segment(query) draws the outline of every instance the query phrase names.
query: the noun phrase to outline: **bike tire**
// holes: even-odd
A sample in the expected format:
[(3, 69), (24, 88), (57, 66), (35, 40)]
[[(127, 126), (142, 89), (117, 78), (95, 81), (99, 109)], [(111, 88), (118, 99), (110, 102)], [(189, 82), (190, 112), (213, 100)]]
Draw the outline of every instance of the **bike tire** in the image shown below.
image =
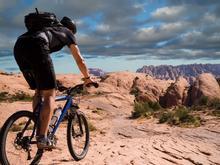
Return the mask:
[[(67, 143), (69, 151), (71, 155), (74, 159), (76, 161), (78, 161), (84, 158), (86, 155), (88, 151), (89, 145), (89, 129), (87, 120), (85, 116), (82, 112), (78, 111), (71, 117), (70, 116), (68, 120), (67, 133)], [(79, 129), (81, 124), (81, 129), (82, 127), (84, 131), (83, 133), (85, 136), (85, 141), (83, 145), (82, 150), (80, 153), (77, 153), (76, 149), (73, 144), (76, 139), (74, 136), (76, 136), (76, 130), (77, 128), (73, 126), (77, 121), (79, 124)], [(80, 131), (82, 134), (81, 130)], [(80, 121), (82, 122), (79, 122)]]
[[(4, 165), (8, 165), (10, 164), (8, 158), (7, 159), (6, 148), (7, 143), (6, 145), (7, 136), (10, 136), (10, 133), (14, 131), (10, 130), (13, 128), (13, 124), (20, 119), (24, 117), (27, 117), (29, 122), (29, 118), (30, 119), (31, 119), (30, 121), (34, 123), (32, 124), (35, 125), (35, 122), (34, 117), (32, 112), (24, 110), (20, 111), (19, 111), (10, 116), (6, 121), (3, 126), (0, 133), (0, 162)], [(28, 132), (33, 132), (33, 129), (28, 127), (25, 129), (24, 129), (25, 127), (21, 129)], [(27, 122), (22, 125), (25, 125), (26, 127)], [(37, 155), (36, 154), (35, 152), (33, 156)], [(24, 135), (24, 133), (23, 132), (22, 139)], [(40, 156), (39, 160), (41, 158)], [(29, 126), (31, 127), (31, 125)], [(35, 143), (34, 145), (36, 145)]]

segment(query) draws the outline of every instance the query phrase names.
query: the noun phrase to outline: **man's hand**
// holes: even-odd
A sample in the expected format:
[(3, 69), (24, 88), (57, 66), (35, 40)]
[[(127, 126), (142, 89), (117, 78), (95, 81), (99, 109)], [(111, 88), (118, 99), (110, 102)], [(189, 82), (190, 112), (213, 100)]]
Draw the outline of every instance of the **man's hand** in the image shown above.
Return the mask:
[(90, 83), (94, 83), (96, 82), (92, 80), (90, 76), (89, 78), (84, 78), (84, 84), (85, 86)]

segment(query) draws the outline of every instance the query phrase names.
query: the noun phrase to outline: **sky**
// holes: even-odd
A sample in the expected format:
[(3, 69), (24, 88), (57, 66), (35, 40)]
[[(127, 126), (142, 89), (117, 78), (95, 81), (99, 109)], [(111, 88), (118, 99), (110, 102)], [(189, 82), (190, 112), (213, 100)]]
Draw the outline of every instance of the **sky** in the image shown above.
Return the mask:
[[(77, 42), (81, 51), (89, 66), (99, 68), (110, 71), (119, 70), (130, 70), (134, 71), (144, 65), (151, 65), (170, 64), (174, 65), (196, 63), (220, 63), (220, 0), (110, 0), (21, 0), (0, 0), (0, 69), (16, 70), (16, 65), (12, 57), (13, 47), (17, 37), (26, 31), (24, 24), (24, 16), (30, 12), (34, 12), (36, 7), (41, 11), (46, 11), (55, 13), (60, 20), (64, 16), (70, 17), (76, 21), (78, 31), (76, 35)], [(55, 53), (53, 56), (55, 67), (60, 72), (67, 72), (72, 69), (73, 65), (68, 49), (64, 49), (59, 53)]]

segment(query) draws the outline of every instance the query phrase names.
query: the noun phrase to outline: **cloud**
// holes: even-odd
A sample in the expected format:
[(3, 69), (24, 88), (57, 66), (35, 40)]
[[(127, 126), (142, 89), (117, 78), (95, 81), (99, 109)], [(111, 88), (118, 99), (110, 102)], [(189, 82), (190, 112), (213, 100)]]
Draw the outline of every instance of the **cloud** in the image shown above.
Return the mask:
[(190, 23), (186, 22), (174, 22), (176, 23), (171, 23), (161, 24), (160, 26), (156, 27), (149, 27), (140, 29), (136, 32), (134, 37), (136, 42), (142, 42), (149, 43), (147, 42), (154, 43), (160, 42), (162, 41), (171, 39), (178, 36), (181, 33), (185, 32), (186, 28), (190, 26)]
[(156, 1), (144, 2), (140, 0), (114, 0), (110, 1), (106, 0), (85, 0), (81, 1), (73, 0), (33, 0), (28, 3), (18, 3), (18, 1), (10, 1), (0, 0), (0, 27), (0, 49), (12, 49), (15, 41), (18, 35), (25, 31), (23, 20), (25, 15), (30, 12), (34, 12), (35, 6), (41, 11), (55, 12), (57, 16), (60, 20), (63, 16), (69, 16), (75, 19), (78, 28), (78, 32), (76, 36), (81, 52), (87, 56), (91, 57), (102, 56), (118, 56), (129, 55), (130, 59), (139, 58), (173, 59), (210, 58), (215, 59), (219, 59), (220, 23), (220, 0), (214, 0), (210, 1), (204, 0), (195, 1), (181, 0), (162, 0), (160, 4)]
[(15, 40), (13, 37), (10, 37), (6, 35), (0, 33), (0, 51), (1, 53), (0, 54), (6, 54), (3, 52), (8, 52), (8, 50), (6, 50), (10, 47), (11, 49), (14, 44)]
[(153, 19), (156, 19), (164, 21), (172, 21), (176, 20), (180, 17), (182, 17), (186, 15), (187, 8), (185, 7), (187, 6), (173, 6), (171, 7), (164, 7), (156, 9), (157, 10), (152, 13), (151, 14)]

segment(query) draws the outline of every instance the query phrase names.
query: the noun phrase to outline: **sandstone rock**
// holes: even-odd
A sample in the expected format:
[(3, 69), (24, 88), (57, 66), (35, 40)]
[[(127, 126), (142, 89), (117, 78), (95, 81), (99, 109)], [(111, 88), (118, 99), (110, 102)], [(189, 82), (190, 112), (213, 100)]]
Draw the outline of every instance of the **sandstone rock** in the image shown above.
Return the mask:
[(188, 98), (188, 105), (190, 105), (197, 104), (200, 99), (205, 96), (206, 97), (210, 98), (208, 99), (212, 99), (216, 98), (220, 99), (220, 89), (219, 85), (217, 81), (213, 75), (209, 73), (206, 73), (199, 75), (194, 83), (191, 87), (189, 91)]
[(145, 74), (139, 73), (134, 73), (123, 71), (125, 72), (115, 72), (107, 74), (106, 77), (101, 80), (101, 82), (106, 82), (104, 83), (110, 84), (114, 86), (118, 89), (123, 90), (123, 89), (128, 91), (126, 92), (129, 92), (133, 84), (133, 80), (134, 80), (136, 76), (141, 77), (145, 77)]
[(137, 102), (138, 101), (149, 102), (155, 102), (159, 101), (159, 98), (167, 88), (170, 84), (172, 82), (168, 81), (162, 80), (152, 78), (151, 76), (148, 76), (143, 78), (137, 77), (135, 78), (133, 84), (131, 91), (131, 93), (135, 94)]
[(102, 79), (101, 82), (109, 85), (114, 86), (115, 89), (112, 91), (116, 90), (119, 92), (124, 93), (131, 94), (135, 95), (137, 101), (150, 101), (155, 102), (159, 100), (159, 96), (163, 94), (163, 93), (167, 88), (170, 84), (170, 83), (174, 81), (168, 80), (169, 81), (164, 80), (156, 79), (148, 75), (142, 73), (122, 72), (117, 72), (113, 73), (108, 73), (105, 78)]
[(177, 82), (172, 83), (168, 88), (164, 96), (160, 97), (160, 102), (161, 106), (166, 107), (170, 107), (185, 104), (186, 102), (187, 97), (187, 93), (189, 86), (189, 84), (185, 78), (181, 77), (180, 77), (175, 81)]

